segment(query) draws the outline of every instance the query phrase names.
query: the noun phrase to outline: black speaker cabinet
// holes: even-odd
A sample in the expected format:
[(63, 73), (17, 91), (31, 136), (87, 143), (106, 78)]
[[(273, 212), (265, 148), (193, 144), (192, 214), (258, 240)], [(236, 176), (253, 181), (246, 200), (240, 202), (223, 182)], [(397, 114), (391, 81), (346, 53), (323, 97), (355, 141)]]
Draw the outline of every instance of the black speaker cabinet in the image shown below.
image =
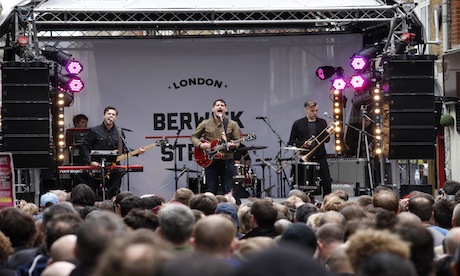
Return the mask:
[(427, 193), (432, 195), (433, 194), (432, 185), (401, 185), (400, 190), (400, 197), (402, 198), (404, 197), (413, 191), (419, 191)]
[(384, 75), (388, 82), (389, 86), (389, 95), (387, 99), (389, 102), (389, 159), (430, 159), (434, 158), (437, 127), (435, 120), (438, 111), (435, 107), (434, 84), (434, 56), (406, 56), (402, 55), (393, 57), (384, 66)]
[(389, 159), (434, 159), (435, 155), (435, 147), (433, 143), (415, 142), (391, 142), (389, 148)]
[(41, 62), (12, 62), (5, 62), (2, 67), (2, 150), (13, 154), (13, 160), (16, 168), (45, 168), (49, 167), (51, 134), (50, 127), (50, 111), (51, 107), (49, 85), (49, 64)]

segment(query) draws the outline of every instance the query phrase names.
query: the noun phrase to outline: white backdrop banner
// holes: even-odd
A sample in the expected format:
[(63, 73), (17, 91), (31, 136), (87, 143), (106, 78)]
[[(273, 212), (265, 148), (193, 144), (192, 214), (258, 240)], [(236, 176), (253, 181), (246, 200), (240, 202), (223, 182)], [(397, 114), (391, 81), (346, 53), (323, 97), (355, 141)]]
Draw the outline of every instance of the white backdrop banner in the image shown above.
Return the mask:
[[(361, 49), (362, 36), (349, 35), (228, 38), (153, 40), (94, 40), (84, 48), (71, 51), (85, 66), (82, 77), (86, 85), (83, 91), (75, 95), (74, 104), (66, 110), (66, 125), (70, 127), (73, 114), (84, 113), (89, 117), (89, 126), (101, 124), (104, 106), (113, 105), (119, 110), (117, 125), (134, 131), (125, 133), (129, 147), (133, 148), (154, 143), (160, 136), (169, 136), (169, 144), (174, 144), (176, 136), (180, 130), (176, 154), (169, 148), (155, 148), (138, 157), (129, 158), (129, 163), (144, 165), (144, 172), (129, 174), (129, 189), (136, 194), (154, 193), (170, 199), (175, 190), (174, 172), (165, 168), (174, 168), (174, 161), (180, 169), (185, 166), (197, 171), (202, 171), (193, 160), (193, 148), (188, 137), (202, 119), (209, 117), (214, 99), (223, 98), (227, 103), (229, 114), (239, 125), (243, 133), (256, 133), (256, 141), (247, 142), (246, 146), (264, 146), (268, 148), (251, 152), (255, 172), (262, 179), (263, 171), (256, 159), (269, 158), (273, 160), (281, 153), (282, 157), (289, 157), (294, 153), (280, 149), (280, 142), (283, 147), (288, 140), (292, 123), (305, 115), (303, 104), (307, 99), (315, 99), (319, 104), (320, 118), (325, 111), (332, 115), (331, 81), (321, 81), (315, 75), (316, 68), (323, 65), (342, 66), (347, 76), (352, 74), (349, 64), (351, 54)], [(275, 170), (265, 166), (265, 187), (275, 186), (272, 191), (275, 197), (280, 183)], [(186, 174), (179, 178), (178, 187), (187, 187)], [(128, 189), (128, 178), (124, 177), (122, 189)], [(351, 99), (353, 91), (346, 88), (345, 95)], [(331, 142), (327, 147), (329, 153), (334, 153)], [(189, 173), (189, 178), (196, 178), (198, 173)], [(266, 121), (255, 119), (260, 116), (266, 117)]]

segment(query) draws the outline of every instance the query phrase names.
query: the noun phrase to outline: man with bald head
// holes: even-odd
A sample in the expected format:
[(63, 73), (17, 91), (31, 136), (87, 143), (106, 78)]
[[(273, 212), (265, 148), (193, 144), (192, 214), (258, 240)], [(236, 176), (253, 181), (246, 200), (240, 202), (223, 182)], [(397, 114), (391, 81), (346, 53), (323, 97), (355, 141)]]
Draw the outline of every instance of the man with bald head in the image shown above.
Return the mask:
[(231, 255), (235, 249), (238, 241), (235, 237), (236, 227), (235, 223), (227, 216), (220, 214), (216, 214), (214, 215), (210, 215), (199, 220), (195, 225), (192, 236), (192, 244), (194, 247), (196, 252), (219, 258), (227, 259), (232, 262), (237, 260), (230, 260)]

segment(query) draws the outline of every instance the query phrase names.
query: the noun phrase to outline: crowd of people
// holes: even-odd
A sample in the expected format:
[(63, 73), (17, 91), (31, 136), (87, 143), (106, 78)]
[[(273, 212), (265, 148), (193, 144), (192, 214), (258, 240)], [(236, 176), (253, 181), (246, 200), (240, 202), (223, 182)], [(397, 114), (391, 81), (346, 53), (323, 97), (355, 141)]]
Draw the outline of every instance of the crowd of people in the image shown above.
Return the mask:
[(401, 199), (394, 191), (384, 186), (375, 187), (374, 196), (364, 195), (351, 200), (346, 192), (337, 190), (325, 196), (320, 206), (313, 204), (309, 196), (300, 190), (291, 190), (288, 198), (280, 201), (269, 198), (252, 198), (239, 205), (229, 196), (207, 193), (195, 194), (188, 188), (179, 188), (170, 200), (151, 194), (136, 196), (127, 190), (106, 201), (97, 201), (93, 189), (85, 184), (76, 185), (69, 194), (58, 189), (41, 195), (39, 207), (23, 200), (15, 207), (0, 210), (0, 275), (175, 275), (358, 275), (362, 276), (371, 275), (458, 275), (460, 256), (460, 182), (446, 181), (442, 196), (436, 198), (429, 194), (415, 191)]

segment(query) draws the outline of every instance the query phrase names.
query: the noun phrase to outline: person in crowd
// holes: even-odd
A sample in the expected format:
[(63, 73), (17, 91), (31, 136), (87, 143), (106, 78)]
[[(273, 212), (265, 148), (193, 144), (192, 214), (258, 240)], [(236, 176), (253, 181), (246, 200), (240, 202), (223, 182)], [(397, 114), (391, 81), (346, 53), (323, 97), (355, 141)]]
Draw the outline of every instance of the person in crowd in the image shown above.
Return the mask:
[(135, 196), (127, 196), (119, 203), (120, 207), (120, 213), (122, 217), (124, 217), (132, 210), (136, 209), (145, 210), (145, 204), (143, 200), (139, 197)]
[(1, 210), (0, 215), (0, 231), (10, 239), (14, 252), (8, 259), (5, 264), (5, 268), (15, 270), (21, 266), (32, 261), (37, 254), (38, 248), (32, 246), (38, 235), (38, 232), (35, 226), (34, 218), (18, 208), (6, 208)]
[(277, 217), (277, 210), (274, 206), (273, 203), (268, 200), (264, 199), (258, 199), (251, 205), (250, 210), (250, 227), (252, 230), (247, 233), (242, 239), (246, 239), (252, 237), (261, 236), (265, 236), (273, 238), (278, 235), (274, 225), (276, 221)]
[(345, 243), (345, 231), (344, 226), (334, 223), (326, 223), (318, 228), (316, 233), (317, 239), (317, 256), (320, 262), (327, 267), (327, 266), (332, 254), (337, 247)]
[(414, 265), (419, 276), (428, 276), (432, 275), (435, 271), (435, 267), (434, 258), (435, 256), (433, 244), (435, 240), (427, 227), (421, 224), (415, 223), (398, 223), (395, 228), (395, 232), (405, 241), (410, 245), (410, 259)]
[(218, 202), (216, 198), (213, 194), (207, 193), (203, 193), (205, 194), (198, 194), (193, 196), (190, 200), (190, 208), (200, 210), (206, 215), (214, 214), (218, 204)]
[(346, 252), (348, 256), (354, 272), (356, 273), (361, 265), (365, 260), (367, 258), (379, 252), (388, 252), (396, 255), (408, 261), (410, 257), (410, 249), (409, 244), (405, 242), (401, 237), (384, 230), (375, 230), (369, 229), (357, 232), (348, 239), (348, 245)]
[(304, 105), (306, 116), (300, 119), (296, 120), (293, 124), (288, 144), (300, 148), (305, 148), (306, 152), (310, 152), (311, 150), (315, 149), (312, 153), (306, 153), (312, 156), (308, 161), (320, 163), (320, 172), (319, 172), (321, 180), (320, 184), (322, 188), (323, 196), (328, 195), (331, 191), (331, 180), (328, 163), (326, 157), (326, 150), (324, 144), (330, 141), (329, 134), (334, 130), (328, 127), (327, 122), (323, 119), (317, 117), (318, 111), (318, 105), (316, 101), (311, 100), (307, 100)]
[(216, 139), (222, 142), (223, 148), (221, 159), (211, 159), (211, 164), (205, 168), (207, 191), (217, 194), (219, 185), (219, 178), (220, 178), (224, 194), (231, 193), (233, 186), (234, 160), (233, 159), (233, 150), (239, 146), (239, 143), (233, 141), (241, 139), (240, 138), (238, 123), (226, 117), (227, 109), (226, 102), (222, 99), (218, 99), (213, 103), (212, 112), (212, 117), (201, 122), (194, 131), (190, 138), (195, 148), (205, 151), (212, 151), (213, 149), (211, 143)]
[(78, 260), (78, 266), (71, 272), (70, 276), (85, 275), (92, 275), (94, 272), (99, 258), (112, 242), (119, 238), (121, 239), (127, 232), (127, 226), (125, 225), (120, 217), (113, 213), (105, 211), (99, 212), (92, 212), (80, 226), (76, 234), (77, 236), (77, 240), (75, 253)]
[(189, 206), (190, 203), (190, 199), (195, 195), (193, 191), (191, 189), (187, 188), (180, 188), (176, 190), (173, 197), (173, 201), (175, 201), (183, 203), (185, 205)]
[[(104, 109), (103, 116), (103, 122), (99, 125), (90, 129), (83, 142), (82, 147), (82, 154), (85, 161), (92, 166), (101, 166), (101, 160), (93, 160), (90, 154), (92, 150), (110, 150), (112, 151), (117, 150), (119, 155), (122, 154), (127, 147), (123, 142), (124, 136), (123, 130), (115, 125), (115, 122), (117, 118), (118, 112), (114, 106), (108, 106)], [(108, 189), (107, 194), (108, 198), (115, 196), (120, 192), (122, 173), (117, 171), (112, 171), (110, 174), (110, 178), (104, 181), (107, 189)], [(94, 183), (88, 183), (95, 191), (98, 186)], [(146, 150), (142, 147), (138, 149), (139, 154), (143, 154)], [(100, 177), (105, 178), (106, 174)]]
[(386, 191), (381, 191), (375, 194), (372, 201), (373, 207), (377, 207), (382, 208), (388, 211), (395, 212), (393, 213), (398, 214), (400, 211), (399, 203), (399, 199), (398, 197), (393, 191), (389, 190), (384, 190)]
[(144, 228), (147, 229), (154, 231), (158, 228), (159, 224), (158, 217), (150, 210), (144, 210), (137, 208), (135, 208), (130, 211), (123, 219), (126, 225), (135, 230), (136, 229)]
[(408, 208), (409, 212), (416, 214), (422, 221), (423, 225), (429, 230), (433, 237), (433, 247), (442, 245), (442, 243), (448, 230), (442, 228), (438, 226), (432, 224), (433, 215), (434, 215), (433, 211), (434, 197), (428, 194), (424, 193), (412, 197), (409, 199)]
[(173, 243), (175, 251), (187, 254), (193, 251), (193, 249), (190, 244), (190, 239), (192, 235), (193, 228), (195, 221), (195, 217), (192, 211), (189, 207), (179, 203), (168, 203), (160, 210), (159, 217), (159, 226), (156, 231), (157, 234), (167, 241)]
[(358, 269), (356, 274), (362, 276), (376, 276), (374, 275), (385, 276), (401, 275), (410, 276), (417, 276), (417, 272), (412, 262), (397, 255), (387, 252), (379, 252), (374, 254), (363, 260)]
[(0, 275), (9, 276), (15, 276), (15, 271), (14, 269), (10, 269), (5, 267), (5, 264), (8, 258), (14, 251), (11, 242), (8, 237), (3, 234), (4, 233), (0, 231)]
[(195, 252), (223, 260), (232, 267), (236, 267), (239, 266), (239, 261), (232, 257), (233, 250), (236, 250), (238, 242), (235, 236), (237, 229), (233, 220), (227, 216), (219, 214), (213, 214), (215, 215), (210, 215), (198, 221), (194, 227), (191, 242), (194, 248)]
[(117, 239), (110, 243), (105, 251), (101, 255), (94, 274), (95, 276), (118, 275), (142, 276), (147, 275), (156, 275), (166, 263), (175, 259), (175, 255), (170, 244), (154, 234), (153, 232), (146, 229), (139, 229), (126, 234), (122, 239)]
[(296, 222), (289, 226), (282, 234), (278, 242), (279, 246), (282, 247), (288, 246), (289, 247), (296, 247), (301, 249), (305, 251), (307, 256), (312, 258), (317, 248), (317, 239), (315, 233), (312, 228), (303, 223)]

